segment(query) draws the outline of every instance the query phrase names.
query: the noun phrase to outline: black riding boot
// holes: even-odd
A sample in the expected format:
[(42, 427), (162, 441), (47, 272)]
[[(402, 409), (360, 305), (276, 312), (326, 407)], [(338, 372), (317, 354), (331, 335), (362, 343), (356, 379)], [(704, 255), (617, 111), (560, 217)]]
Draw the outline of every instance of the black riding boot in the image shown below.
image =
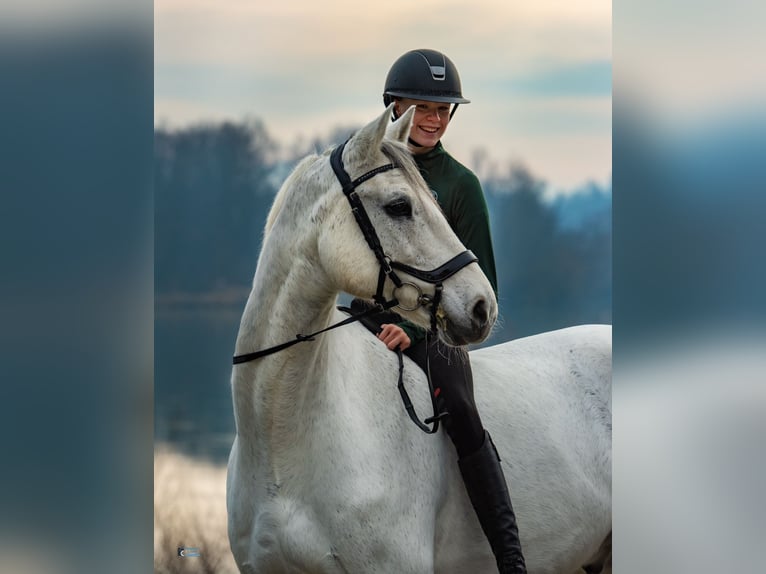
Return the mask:
[(521, 548), (516, 521), (504, 475), (500, 463), (500, 459), (488, 433), (485, 431), (484, 443), (476, 452), (457, 461), (469, 496), (483, 531), (489, 542), (496, 559), (500, 574), (526, 574), (526, 568)]

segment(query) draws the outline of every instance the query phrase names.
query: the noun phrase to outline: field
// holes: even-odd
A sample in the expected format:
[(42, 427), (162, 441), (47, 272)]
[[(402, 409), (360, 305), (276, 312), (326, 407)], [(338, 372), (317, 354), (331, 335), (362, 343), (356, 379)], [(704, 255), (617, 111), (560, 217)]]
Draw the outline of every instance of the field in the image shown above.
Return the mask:
[[(225, 493), (226, 468), (190, 458), (161, 446), (155, 449), (154, 460), (154, 574), (192, 573), (197, 574), (237, 574), (237, 569), (228, 544)], [(182, 557), (177, 554), (180, 547), (199, 549), (199, 557)]]

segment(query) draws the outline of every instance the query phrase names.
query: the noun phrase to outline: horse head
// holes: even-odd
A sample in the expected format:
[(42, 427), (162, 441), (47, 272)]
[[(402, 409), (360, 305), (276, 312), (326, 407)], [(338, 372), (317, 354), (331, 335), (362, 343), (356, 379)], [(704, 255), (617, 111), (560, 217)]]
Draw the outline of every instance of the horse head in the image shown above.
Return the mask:
[[(422, 303), (434, 299), (437, 281), (428, 279), (437, 276), (442, 287), (436, 299), (439, 309), (434, 309), (440, 336), (450, 344), (464, 344), (485, 340), (497, 317), (497, 304), (490, 284), (477, 264), (466, 264), (474, 259), (463, 257), (460, 270), (448, 272), (444, 264), (462, 254), (470, 256), (450, 227), (435, 198), (420, 174), (406, 144), (414, 112), (414, 106), (394, 122), (390, 122), (391, 110), (390, 106), (381, 116), (357, 132), (344, 146), (340, 158), (349, 183), (354, 180), (353, 190), (369, 225), (381, 249), (377, 257), (368, 233), (363, 232), (364, 226), (354, 214), (347, 196), (351, 188), (343, 189), (338, 177), (334, 179), (328, 198), (315, 219), (320, 222), (317, 245), (320, 264), (337, 289), (362, 298), (369, 298), (375, 293), (400, 301), (396, 311), (419, 326), (430, 328), (432, 310)], [(387, 275), (380, 293), (381, 267), (393, 261), (401, 284), (397, 286)], [(436, 274), (418, 273), (418, 270), (439, 270)]]

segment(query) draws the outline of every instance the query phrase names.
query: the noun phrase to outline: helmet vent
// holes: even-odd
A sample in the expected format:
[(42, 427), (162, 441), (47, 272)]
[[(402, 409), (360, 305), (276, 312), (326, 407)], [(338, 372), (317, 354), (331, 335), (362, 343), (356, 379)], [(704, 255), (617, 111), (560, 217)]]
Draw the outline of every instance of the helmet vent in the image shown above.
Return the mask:
[(442, 81), (446, 79), (445, 66), (435, 66), (431, 65), (430, 68), (431, 73), (434, 80)]

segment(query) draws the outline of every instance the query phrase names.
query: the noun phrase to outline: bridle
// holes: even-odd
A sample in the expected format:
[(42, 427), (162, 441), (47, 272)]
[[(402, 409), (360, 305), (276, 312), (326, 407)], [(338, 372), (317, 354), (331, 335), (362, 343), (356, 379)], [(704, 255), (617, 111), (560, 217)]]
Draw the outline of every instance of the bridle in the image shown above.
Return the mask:
[[(371, 308), (309, 335), (297, 334), (294, 339), (273, 347), (232, 357), (234, 365), (255, 360), (282, 350), (300, 342), (311, 341), (319, 334), (395, 307), (408, 311), (413, 311), (423, 306), (429, 306), (431, 318), (426, 344), (429, 345), (437, 330), (437, 314), (443, 289), (443, 282), (466, 266), (479, 260), (470, 250), (465, 250), (435, 269), (428, 271), (409, 266), (393, 260), (385, 254), (373, 225), (356, 191), (357, 187), (377, 175), (396, 168), (394, 163), (386, 164), (373, 169), (352, 181), (341, 159), (347, 141), (334, 149), (330, 157), (330, 164), (342, 187), (343, 192), (348, 200), (357, 223), (368, 245), (373, 252), (379, 264), (379, 273), (376, 292), (373, 298), (375, 305)], [(401, 349), (396, 348), (399, 359), (399, 390), (410, 418), (423, 430), (428, 433), (435, 433), (438, 429), (439, 420), (449, 413), (443, 412), (438, 414), (430, 372), (430, 365), (428, 365), (427, 374), (434, 415), (424, 420), (425, 424), (419, 420), (403, 384), (403, 362)], [(396, 292), (406, 286), (414, 288), (418, 293), (415, 307), (403, 307), (396, 297)], [(403, 280), (397, 275), (397, 270), (434, 286), (434, 294), (424, 294), (418, 285)], [(394, 285), (392, 298), (387, 301), (383, 293), (387, 277)], [(433, 424), (432, 429), (425, 425)]]
[[(369, 171), (352, 181), (343, 164), (342, 155), (346, 142), (333, 150), (330, 159), (331, 166), (342, 187), (343, 192), (348, 200), (355, 218), (369, 246), (379, 263), (379, 273), (377, 289), (373, 299), (378, 304), (386, 304), (383, 292), (386, 277), (394, 283), (393, 299), (396, 299), (396, 292), (406, 285), (414, 288), (418, 293), (417, 305), (413, 307), (403, 307), (399, 302), (395, 305), (406, 311), (412, 311), (422, 306), (430, 305), (432, 313), (432, 332), (435, 332), (435, 318), (442, 289), (442, 282), (469, 264), (479, 260), (469, 249), (464, 251), (434, 270), (427, 271), (419, 269), (394, 261), (385, 254), (373, 225), (356, 191), (357, 187), (374, 176), (397, 167), (392, 162)], [(401, 281), (395, 270), (400, 271), (428, 283), (436, 285), (434, 296), (423, 294), (420, 288), (413, 283)]]

